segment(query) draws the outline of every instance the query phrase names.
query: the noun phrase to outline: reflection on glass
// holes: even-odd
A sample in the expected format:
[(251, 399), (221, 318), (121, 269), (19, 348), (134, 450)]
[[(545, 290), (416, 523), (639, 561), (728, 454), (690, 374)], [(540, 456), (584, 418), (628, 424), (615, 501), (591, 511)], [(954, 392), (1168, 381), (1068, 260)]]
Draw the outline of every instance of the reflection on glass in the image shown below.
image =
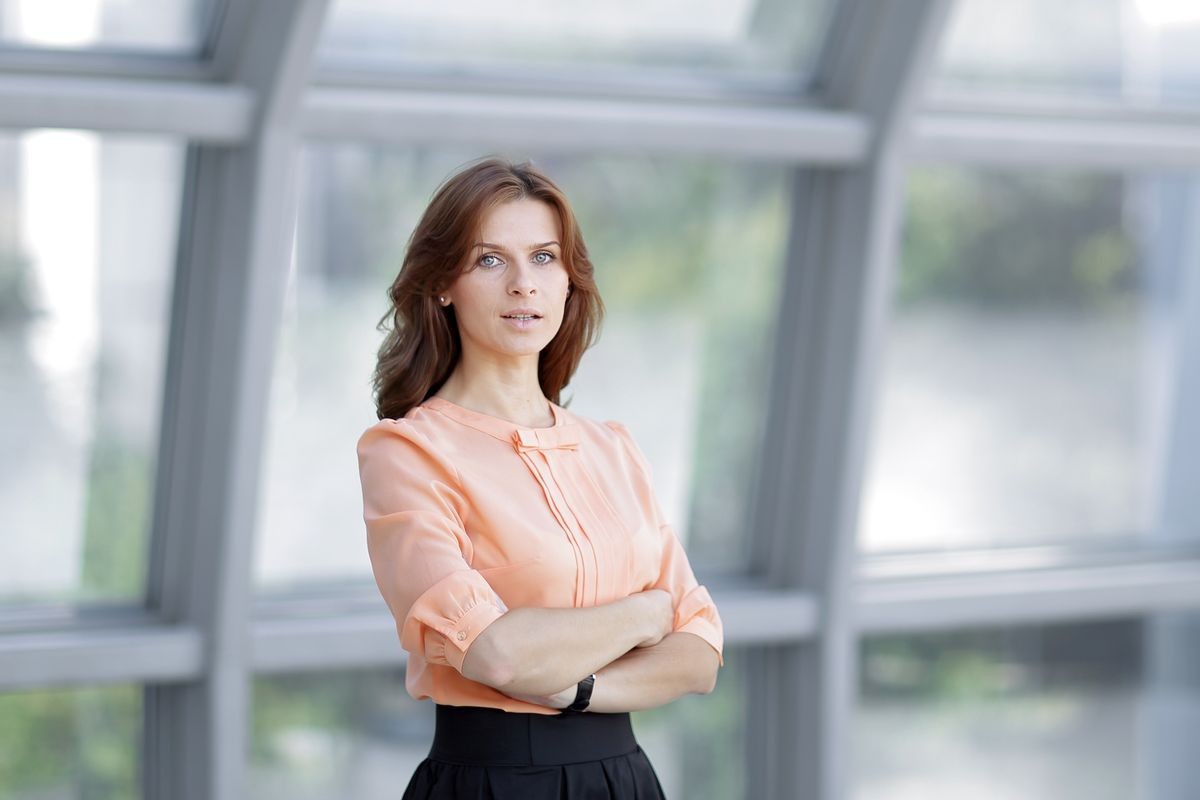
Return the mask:
[[(575, 414), (627, 422), (653, 467), (658, 497), (697, 566), (740, 566), (746, 538), (744, 520), (759, 441), (787, 218), (786, 174), (779, 166), (638, 158), (547, 158), (534, 161), (563, 187), (579, 215), (607, 311), (600, 342), (588, 352), (562, 399)], [(360, 432), (376, 421), (368, 382), (382, 334), (374, 327), (386, 308), (386, 289), (399, 268), (407, 239), (437, 183), (480, 154), (312, 145), (304, 158), (296, 261), (289, 286), (273, 386), (258, 541), (257, 574), (260, 587), (345, 578), (370, 580), (354, 446)]]
[(826, 24), (829, 0), (754, 0), (747, 2), (656, 0), (613, 0), (600, 4), (524, 2), (518, 15), (510, 6), (479, 0), (437, 4), (383, 0), (335, 0), (317, 55), (325, 65), (461, 72), (502, 65), (532, 67), (599, 67), (618, 72), (636, 68), (639, 78), (651, 74), (678, 77), (690, 83), (707, 78), (785, 78), (793, 87), (809, 76)]
[(946, 88), (1088, 95), (1108, 99), (1126, 99), (1141, 102), (1195, 102), (1200, 99), (1200, 4), (1187, 0), (1008, 0), (999, 4), (993, 0), (963, 0), (957, 5), (944, 34), (939, 85)]
[(32, 47), (36, 48), (156, 51), (174, 54), (199, 55), (207, 35), (215, 0), (0, 0), (0, 47)]
[(89, 800), (95, 798), (130, 800), (141, 797), (140, 770), (143, 710), (141, 690), (136, 685), (0, 693), (0, 796), (10, 800)]
[(1010, 545), (1116, 542), (1138, 537), (1152, 545), (1196, 538), (1199, 426), (1190, 410), (1200, 406), (1200, 277), (1196, 268), (1200, 188), (1195, 175), (1036, 173), (929, 167), (915, 171), (909, 185), (903, 253), (860, 519), (860, 545), (870, 552)]
[(141, 597), (168, 324), (170, 285), (180, 206), (183, 148), (176, 142), (154, 138), (111, 136), (78, 131), (44, 130), (0, 137), (0, 453), (0, 602)]
[(1200, 643), (1200, 619), (1193, 614), (1167, 614), (1146, 619), (1075, 623), (1035, 629), (1013, 628), (871, 638), (865, 641), (860, 656), (860, 703), (856, 723), (857, 800), (938, 800), (955, 798), (1053, 800), (1068, 798), (1142, 798), (1146, 800), (1182, 800), (1193, 795), (1198, 777), (1194, 744), (1200, 734), (1200, 675), (1195, 654)]
[[(304, 796), (313, 800), (395, 800), (431, 747), (434, 725), (434, 704), (431, 700), (416, 701), (405, 691), (403, 670), (392, 670), (288, 676), (264, 676), (254, 680), (249, 784), (251, 800), (282, 800)], [(667, 796), (703, 800), (724, 800), (741, 796), (744, 779), (745, 682), (738, 650), (729, 648), (715, 691), (708, 695), (685, 695), (667, 706), (633, 713), (635, 735), (656, 770)]]

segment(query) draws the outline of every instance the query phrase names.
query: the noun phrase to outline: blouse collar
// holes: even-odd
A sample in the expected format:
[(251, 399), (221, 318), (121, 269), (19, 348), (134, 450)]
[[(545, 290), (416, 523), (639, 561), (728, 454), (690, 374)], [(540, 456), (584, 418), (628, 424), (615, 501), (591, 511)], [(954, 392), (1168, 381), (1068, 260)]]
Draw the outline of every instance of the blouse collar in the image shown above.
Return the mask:
[(540, 450), (557, 448), (578, 449), (580, 439), (578, 425), (568, 420), (567, 411), (549, 400), (555, 424), (547, 428), (532, 428), (520, 426), (508, 420), (465, 408), (438, 396), (430, 396), (420, 405), (430, 408), (463, 424), (481, 431), (501, 440), (510, 442), (518, 452), (534, 449)]

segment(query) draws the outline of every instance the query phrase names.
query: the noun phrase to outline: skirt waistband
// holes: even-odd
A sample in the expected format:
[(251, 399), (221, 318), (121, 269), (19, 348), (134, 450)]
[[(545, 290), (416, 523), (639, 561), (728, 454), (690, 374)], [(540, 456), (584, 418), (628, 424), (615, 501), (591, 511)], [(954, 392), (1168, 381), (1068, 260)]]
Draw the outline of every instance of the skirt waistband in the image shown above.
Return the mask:
[(429, 755), (432, 759), (462, 764), (496, 766), (557, 765), (602, 759), (631, 753), (638, 748), (629, 713), (585, 713), (554, 715), (505, 711), (497, 708), (435, 704), (436, 710), (434, 739)]

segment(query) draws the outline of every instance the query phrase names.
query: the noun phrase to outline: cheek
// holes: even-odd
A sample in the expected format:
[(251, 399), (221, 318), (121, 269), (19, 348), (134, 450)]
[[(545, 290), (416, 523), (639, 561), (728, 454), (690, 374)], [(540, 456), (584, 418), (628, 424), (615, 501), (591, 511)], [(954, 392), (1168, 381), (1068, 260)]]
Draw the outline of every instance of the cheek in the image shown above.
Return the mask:
[(487, 326), (494, 311), (493, 304), (487, 301), (486, 292), (471, 291), (477, 287), (467, 286), (461, 286), (456, 301), (456, 311), (460, 327), (469, 331), (477, 331)]

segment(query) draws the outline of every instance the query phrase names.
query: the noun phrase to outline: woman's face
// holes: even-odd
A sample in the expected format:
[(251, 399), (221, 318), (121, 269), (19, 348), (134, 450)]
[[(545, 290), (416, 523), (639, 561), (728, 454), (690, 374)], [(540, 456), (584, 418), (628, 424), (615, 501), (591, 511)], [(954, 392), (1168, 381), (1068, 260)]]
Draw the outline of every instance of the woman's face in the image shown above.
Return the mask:
[[(539, 200), (521, 199), (496, 205), (484, 216), (481, 237), (470, 254), (467, 268), (443, 294), (454, 306), (465, 355), (494, 359), (530, 357), (536, 367), (538, 353), (555, 337), (561, 324), (569, 285), (568, 271), (561, 261), (560, 229), (557, 214), (551, 206)], [(524, 321), (505, 318), (519, 308), (528, 308), (541, 317)]]

